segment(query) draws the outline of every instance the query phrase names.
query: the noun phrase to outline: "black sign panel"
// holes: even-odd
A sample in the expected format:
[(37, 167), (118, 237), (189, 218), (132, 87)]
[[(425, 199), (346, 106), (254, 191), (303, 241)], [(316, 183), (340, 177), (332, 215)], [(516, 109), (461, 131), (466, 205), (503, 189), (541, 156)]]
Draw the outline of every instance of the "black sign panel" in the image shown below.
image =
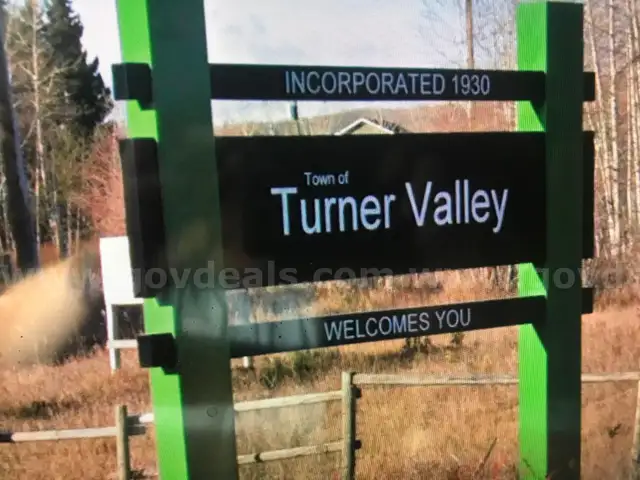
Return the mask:
[(245, 325), (230, 327), (231, 356), (234, 358), (341, 345), (387, 340), (518, 325), (529, 323), (541, 324), (545, 319), (545, 297), (539, 296), (484, 301), (438, 306), (431, 306), (367, 312)]
[[(375, 100), (381, 101), (436, 100), (462, 100), (485, 101), (528, 100), (537, 102), (545, 99), (545, 76), (544, 72), (491, 70), (470, 70), (348, 67), (217, 64), (210, 64), (212, 100), (298, 100), (346, 101)], [(143, 109), (152, 108), (152, 85), (151, 70), (148, 64), (139, 63), (113, 64), (114, 99), (119, 100), (139, 100)], [(593, 72), (585, 72), (583, 77), (584, 101), (595, 101), (595, 76)]]
[(226, 268), (246, 287), (355, 278), (380, 275), (543, 261), (545, 256), (545, 138), (543, 133), (482, 133), (377, 135), (309, 137), (221, 137), (217, 141)]
[(387, 100), (395, 101), (408, 100), (459, 100), (492, 101), (523, 100), (544, 101), (545, 74), (541, 72), (494, 70), (473, 70), (322, 66), (251, 65), (237, 64), (212, 64), (210, 67), (212, 98), (223, 100), (337, 100), (342, 101)]

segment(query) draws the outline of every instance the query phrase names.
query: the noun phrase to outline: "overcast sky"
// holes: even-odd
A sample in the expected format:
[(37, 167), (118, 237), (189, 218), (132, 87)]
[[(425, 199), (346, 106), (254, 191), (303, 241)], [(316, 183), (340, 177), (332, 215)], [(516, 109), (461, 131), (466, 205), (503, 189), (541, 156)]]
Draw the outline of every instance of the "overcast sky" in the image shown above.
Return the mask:
[[(464, 18), (459, 6), (461, 0), (447, 0), (448, 8), (438, 7), (438, 21), (428, 21), (426, 6), (436, 3), (432, 0), (403, 0), (399, 2), (384, 0), (326, 0), (319, 2), (292, 0), (202, 0), (205, 2), (209, 58), (209, 62), (339, 65), (419, 67), (464, 67)], [(84, 44), (91, 57), (98, 56), (103, 77), (111, 86), (111, 64), (121, 62), (115, 6), (117, 0), (74, 0), (73, 4), (85, 27)], [(281, 102), (214, 102), (214, 122), (285, 118), (288, 113), (288, 104)], [(300, 115), (304, 116), (328, 111), (328, 106), (319, 102), (306, 102), (300, 105)], [(334, 104), (338, 109), (346, 106)]]

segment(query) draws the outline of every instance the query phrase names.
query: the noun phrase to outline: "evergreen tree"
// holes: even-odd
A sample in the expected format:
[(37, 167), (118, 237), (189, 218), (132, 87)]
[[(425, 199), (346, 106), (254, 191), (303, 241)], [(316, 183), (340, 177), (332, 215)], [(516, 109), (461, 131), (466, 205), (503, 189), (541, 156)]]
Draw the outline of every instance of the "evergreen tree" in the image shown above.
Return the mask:
[(44, 35), (53, 52), (51, 60), (52, 67), (64, 70), (66, 82), (65, 88), (60, 99), (60, 105), (68, 107), (66, 112), (61, 112), (59, 123), (69, 124), (78, 129), (78, 134), (91, 135), (111, 111), (113, 107), (110, 90), (106, 87), (99, 71), (99, 62), (97, 58), (87, 62), (87, 53), (83, 48), (81, 41), (84, 28), (78, 16), (74, 11), (71, 4), (71, 0), (46, 0), (45, 7), (47, 22), (44, 29)]

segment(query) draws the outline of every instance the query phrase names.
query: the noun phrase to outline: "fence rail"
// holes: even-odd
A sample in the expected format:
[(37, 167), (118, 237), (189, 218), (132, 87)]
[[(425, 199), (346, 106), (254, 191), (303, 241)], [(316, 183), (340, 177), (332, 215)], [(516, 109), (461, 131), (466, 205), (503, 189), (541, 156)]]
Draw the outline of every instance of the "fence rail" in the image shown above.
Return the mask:
[[(343, 395), (343, 391), (332, 391), (325, 392), (273, 398), (239, 402), (234, 404), (234, 409), (237, 413), (250, 411), (308, 405), (313, 404), (330, 402), (342, 399)], [(140, 424), (154, 423), (154, 416), (151, 412), (140, 415), (138, 418)]]
[[(127, 408), (123, 405), (117, 405), (115, 415), (116, 426), (108, 427), (48, 431), (18, 432), (0, 432), (0, 443), (9, 443), (97, 438), (116, 438), (117, 446), (118, 469), (117, 476), (118, 480), (131, 480), (131, 469), (129, 441), (129, 436), (144, 435), (147, 431), (147, 425), (154, 423), (154, 413), (147, 413), (135, 415), (127, 415)], [(237, 455), (238, 465), (243, 465), (303, 457), (304, 456), (342, 452), (344, 457), (346, 451), (354, 446), (351, 442), (345, 447), (345, 440), (316, 445)], [(346, 396), (343, 390), (238, 402), (234, 404), (234, 410), (238, 413), (270, 409), (309, 405), (341, 400)], [(342, 470), (349, 472), (353, 470), (352, 466), (344, 465)], [(350, 439), (354, 436), (350, 433), (346, 433), (343, 438)], [(348, 411), (355, 411), (355, 406), (351, 406)], [(355, 458), (350, 453), (346, 458)], [(355, 425), (355, 420), (348, 420)]]
[(116, 340), (111, 340), (107, 342), (107, 347), (110, 349), (137, 349), (138, 345), (136, 339), (120, 339)]
[(238, 464), (241, 465), (294, 458), (305, 456), (331, 453), (341, 451), (344, 442), (339, 441), (318, 445), (298, 447), (252, 454), (238, 455)]
[[(518, 384), (518, 378), (514, 376), (504, 375), (479, 375), (457, 376), (444, 375), (440, 376), (417, 374), (355, 374), (353, 380), (354, 385), (422, 386), (462, 386), (485, 385), (514, 385)], [(629, 381), (640, 382), (640, 372), (618, 372), (614, 373), (592, 374), (582, 374), (582, 383), (603, 383)]]
[[(356, 400), (361, 397), (361, 386), (401, 387), (416, 386), (426, 387), (449, 386), (518, 385), (518, 377), (503, 375), (438, 376), (418, 374), (359, 374), (351, 372), (342, 372), (342, 390), (240, 402), (234, 405), (235, 413), (315, 404), (342, 400), (342, 440), (323, 444), (238, 455), (238, 465), (245, 465), (315, 455), (342, 452), (341, 468), (343, 480), (355, 479), (355, 451), (361, 448), (361, 441), (356, 438)], [(108, 427), (51, 431), (21, 432), (0, 432), (0, 443), (117, 437), (118, 480), (131, 480), (129, 437), (144, 434), (147, 430), (146, 425), (154, 422), (153, 412), (128, 416), (126, 406), (118, 405), (115, 410), (116, 427)], [(599, 374), (582, 374), (582, 383), (636, 382), (638, 389), (634, 430), (631, 451), (631, 480), (640, 480), (640, 372), (618, 372)]]

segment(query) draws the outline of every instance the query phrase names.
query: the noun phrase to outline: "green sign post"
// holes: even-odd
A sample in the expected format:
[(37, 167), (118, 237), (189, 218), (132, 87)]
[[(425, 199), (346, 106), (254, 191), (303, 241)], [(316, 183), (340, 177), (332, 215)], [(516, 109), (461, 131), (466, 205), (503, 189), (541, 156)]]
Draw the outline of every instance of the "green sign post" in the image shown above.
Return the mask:
[[(581, 260), (593, 255), (593, 133), (582, 131), (582, 102), (595, 99), (593, 75), (583, 73), (583, 6), (571, 3), (533, 2), (518, 6), (518, 71), (453, 70), (312, 66), (208, 64), (203, 0), (116, 0), (123, 62), (113, 67), (115, 99), (127, 101), (128, 139), (121, 142), (128, 233), (136, 292), (144, 299), (145, 334), (138, 338), (140, 364), (150, 368), (160, 478), (186, 480), (238, 478), (230, 359), (235, 357), (514, 325), (519, 325), (520, 463), (522, 478), (580, 478), (581, 355), (581, 314), (592, 311), (591, 291), (581, 285)], [(300, 319), (277, 323), (228, 326), (225, 289), (323, 281), (345, 269), (355, 277), (495, 265), (519, 263), (519, 298)], [(305, 100), (518, 101), (518, 132), (413, 134), (373, 137), (279, 137), (223, 138), (213, 136), (211, 99), (297, 101)], [(355, 151), (368, 158), (366, 162), (352, 158)], [(203, 272), (210, 281), (201, 285)]]
[[(220, 265), (221, 234), (210, 89), (203, 0), (118, 0), (117, 7), (123, 61), (148, 64), (153, 72), (152, 105), (130, 101), (127, 106), (127, 125), (129, 137), (153, 138), (157, 140), (158, 175), (162, 190), (162, 207), (166, 245), (165, 266), (177, 272), (207, 267), (210, 259)], [(181, 358), (179, 374), (158, 369), (151, 369), (151, 392), (155, 419), (157, 448), (160, 476), (164, 479), (235, 479), (237, 474), (234, 416), (227, 325), (227, 314), (224, 293), (217, 285), (209, 289), (196, 288), (192, 280), (182, 288), (165, 289), (155, 297), (144, 300), (145, 333), (172, 333)]]
[(582, 136), (583, 112), (583, 18), (582, 5), (545, 2), (519, 5), (517, 13), (518, 69), (545, 71), (545, 101), (539, 104), (518, 102), (518, 130), (544, 131), (546, 139), (546, 201), (547, 205), (546, 246), (546, 261), (541, 265), (526, 264), (519, 267), (519, 295), (526, 296), (542, 294), (546, 296), (547, 321), (541, 325), (522, 325), (519, 334), (519, 411), (520, 471), (523, 478), (580, 478), (581, 446), (581, 267), (583, 239), (582, 219), (584, 195), (583, 186), (576, 178), (582, 178), (584, 165)]

